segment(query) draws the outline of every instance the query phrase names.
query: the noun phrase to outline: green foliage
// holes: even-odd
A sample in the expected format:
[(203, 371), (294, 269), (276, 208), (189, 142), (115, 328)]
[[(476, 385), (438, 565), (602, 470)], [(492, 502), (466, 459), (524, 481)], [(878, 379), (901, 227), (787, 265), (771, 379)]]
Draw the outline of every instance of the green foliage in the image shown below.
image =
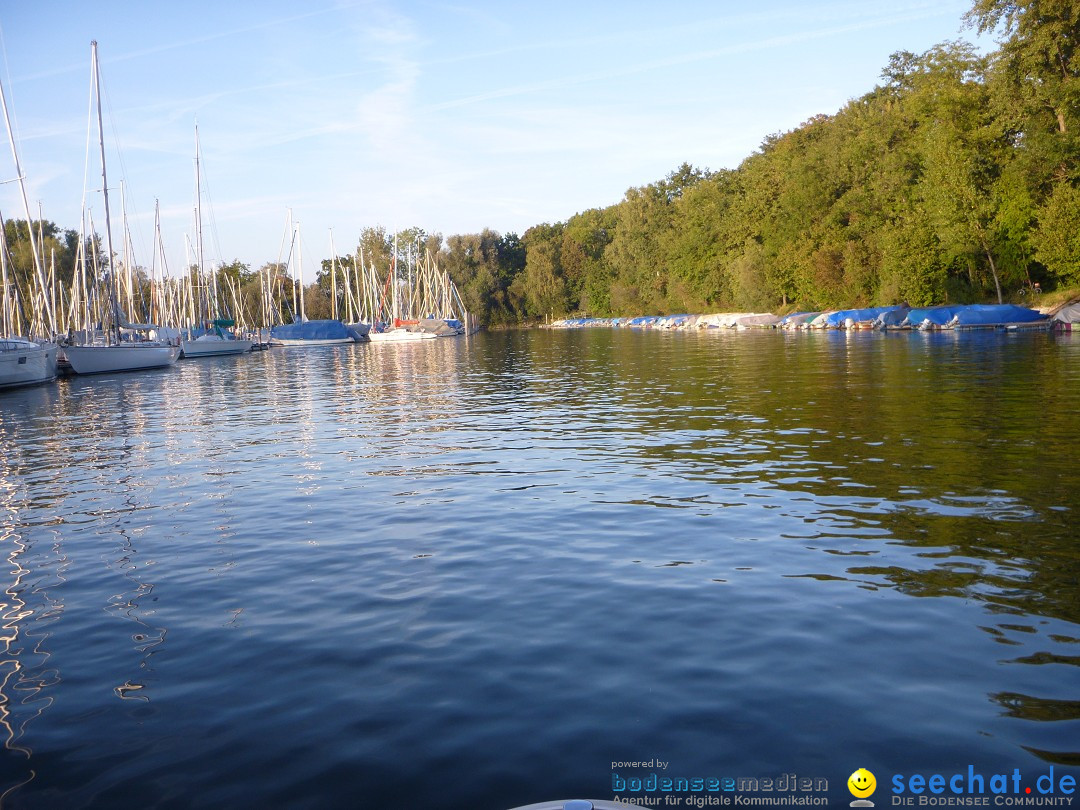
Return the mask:
[[(509, 301), (507, 289), (514, 275), (524, 269), (524, 252), (514, 234), (504, 238), (488, 228), (478, 234), (451, 236), (439, 256), (439, 266), (446, 271), (457, 286), (467, 309), (478, 316), (478, 324), (485, 327), (494, 324), (512, 323), (516, 318)], [(513, 265), (520, 258), (520, 266)]]
[[(54, 273), (57, 280), (64, 286), (70, 284), (75, 269), (79, 247), (79, 233), (73, 230), (62, 230), (54, 223), (40, 219), (32, 223), (35, 238), (45, 274)], [(4, 220), (4, 237), (8, 263), (8, 271), (22, 284), (28, 284), (34, 272), (34, 266), (29, 229), (25, 220)], [(93, 240), (87, 240), (87, 249), (90, 254), (95, 244)]]
[(256, 273), (250, 269), (250, 265), (243, 263), (239, 259), (235, 259), (227, 264), (223, 264), (217, 269), (220, 277), (226, 278), (234, 284), (245, 284), (256, 279)]
[(569, 311), (570, 300), (562, 264), (562, 239), (564, 226), (560, 223), (553, 226), (546, 224), (532, 227), (524, 234), (523, 239), (526, 249), (526, 263), (521, 279), (520, 292), (524, 301), (526, 318), (537, 320), (565, 316)]
[(1051, 276), (1069, 285), (1080, 285), (1080, 189), (1067, 184), (1059, 185), (1039, 212), (1039, 222), (1036, 232), (1035, 258), (1043, 264)]
[(392, 235), (388, 235), (384, 227), (366, 227), (361, 231), (357, 244), (356, 253), (365, 266), (374, 265), (384, 274), (390, 266), (394, 240)]

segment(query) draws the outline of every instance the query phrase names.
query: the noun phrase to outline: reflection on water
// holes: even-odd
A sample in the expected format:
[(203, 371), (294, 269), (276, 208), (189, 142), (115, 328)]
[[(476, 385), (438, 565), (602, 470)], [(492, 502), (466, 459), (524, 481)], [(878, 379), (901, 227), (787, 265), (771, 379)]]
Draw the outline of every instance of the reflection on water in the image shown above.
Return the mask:
[(605, 795), (611, 759), (662, 757), (684, 773), (821, 773), (841, 787), (856, 762), (881, 775), (972, 763), (981, 768), (1078, 767), (1080, 624), (1075, 517), (1080, 475), (1070, 453), (1080, 412), (1080, 344), (1068, 335), (565, 331), (553, 329), (410, 343), (280, 350), (187, 362), (161, 372), (69, 381), (0, 397), (0, 553), (7, 564), (0, 655), (0, 715), (6, 740), (0, 789), (14, 805), (127, 806), (179, 803), (351, 806), (363, 795), (372, 807), (501, 807), (567, 795)]
[(154, 560), (143, 562), (132, 540), (132, 534), (142, 534), (146, 527), (136, 525), (129, 528), (125, 519), (139, 509), (135, 487), (131, 485), (132, 475), (123, 475), (118, 485), (127, 492), (121, 496), (127, 511), (114, 514), (114, 533), (120, 544), (116, 551), (120, 556), (109, 562), (110, 568), (121, 574), (126, 582), (121, 583), (123, 590), (109, 597), (107, 611), (120, 618), (131, 621), (137, 626), (131, 635), (135, 650), (141, 654), (136, 682), (129, 678), (122, 684), (114, 687), (115, 694), (122, 699), (150, 700), (146, 684), (152, 674), (151, 659), (165, 639), (167, 629), (153, 626), (147, 621), (155, 612), (152, 607), (146, 607), (141, 603), (154, 601), (153, 584), (142, 580)]
[(17, 457), (10, 432), (0, 424), (0, 436), (5, 452), (0, 455), (0, 554), (6, 564), (3, 595), (0, 599), (0, 732), (3, 736), (5, 776), (0, 782), (0, 806), (8, 793), (31, 781), (36, 774), (30, 764), (32, 752), (29, 743), (32, 722), (53, 704), (55, 689), (61, 680), (49, 650), (50, 630), (65, 606), (52, 592), (63, 579), (67, 563), (56, 541), (37, 549), (24, 538), (20, 511), (26, 508), (12, 461)]

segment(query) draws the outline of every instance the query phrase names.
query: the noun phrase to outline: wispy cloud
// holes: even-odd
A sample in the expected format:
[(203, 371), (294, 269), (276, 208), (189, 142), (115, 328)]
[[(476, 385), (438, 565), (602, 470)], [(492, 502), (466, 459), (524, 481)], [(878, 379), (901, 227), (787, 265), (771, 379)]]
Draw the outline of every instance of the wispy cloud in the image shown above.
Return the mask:
[[(103, 55), (100, 60), (102, 65), (108, 65), (182, 49), (194, 51), (199, 46), (218, 41), (225, 40), (261, 30), (284, 26), (326, 15), (337, 13), (345, 9), (371, 6), (371, 0), (357, 0), (357, 2), (342, 2), (292, 15), (282, 16), (253, 23), (249, 25), (228, 29), (216, 30), (203, 36), (162, 42), (153, 46), (116, 54)], [(57, 66), (49, 70), (23, 76), (21, 80), (36, 80), (76, 72), (83, 72), (88, 70), (86, 61), (81, 61)]]
[(497, 99), (549, 91), (570, 86), (606, 81), (676, 66), (713, 60), (723, 57), (758, 51), (776, 49), (810, 41), (935, 17), (950, 13), (938, 7), (918, 4), (901, 13), (866, 19), (851, 23), (733, 44), (721, 47), (674, 55), (608, 70), (591, 72), (579, 75), (568, 75), (546, 80), (521, 84), (450, 100), (432, 106), (434, 110), (448, 109)]

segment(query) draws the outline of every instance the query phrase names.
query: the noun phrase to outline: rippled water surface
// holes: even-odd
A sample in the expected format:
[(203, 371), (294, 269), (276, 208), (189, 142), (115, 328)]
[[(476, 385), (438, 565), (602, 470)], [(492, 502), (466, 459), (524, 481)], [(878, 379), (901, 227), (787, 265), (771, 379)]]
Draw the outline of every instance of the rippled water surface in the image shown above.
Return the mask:
[(660, 758), (674, 775), (767, 777), (782, 773), (827, 777), (833, 805), (847, 806), (846, 776), (862, 765), (879, 775), (959, 771), (1080, 774), (1080, 461), (1080, 338), (1042, 334), (660, 333), (600, 329), (523, 331), (400, 345), (357, 345), (188, 361), (158, 372), (82, 378), (0, 395), (0, 805), (15, 808), (91, 807), (504, 808), (554, 798), (612, 796), (612, 762)]

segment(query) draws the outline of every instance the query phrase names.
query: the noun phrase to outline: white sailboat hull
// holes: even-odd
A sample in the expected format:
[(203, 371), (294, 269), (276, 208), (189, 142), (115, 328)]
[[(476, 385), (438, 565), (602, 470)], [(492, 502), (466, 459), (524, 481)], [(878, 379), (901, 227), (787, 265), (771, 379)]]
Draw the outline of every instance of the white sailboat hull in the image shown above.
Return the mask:
[(42, 344), (27, 340), (17, 339), (0, 339), (0, 389), (38, 384), (55, 379), (57, 372), (57, 360), (58, 346), (50, 343)]
[(439, 336), (437, 334), (420, 331), (409, 331), (406, 329), (399, 328), (381, 332), (368, 332), (368, 339), (373, 342), (395, 342), (435, 339)]
[(75, 346), (65, 347), (64, 352), (74, 371), (79, 374), (91, 374), (149, 369), (170, 366), (176, 363), (181, 347), (165, 344), (157, 344), (148, 342), (105, 346)]
[(355, 342), (352, 338), (314, 339), (283, 339), (271, 336), (270, 344), (275, 346), (294, 347), (301, 347), (322, 346), (351, 344)]
[(188, 358), (240, 354), (250, 351), (252, 346), (252, 341), (245, 339), (227, 339), (213, 336), (190, 340), (181, 340), (182, 357)]

